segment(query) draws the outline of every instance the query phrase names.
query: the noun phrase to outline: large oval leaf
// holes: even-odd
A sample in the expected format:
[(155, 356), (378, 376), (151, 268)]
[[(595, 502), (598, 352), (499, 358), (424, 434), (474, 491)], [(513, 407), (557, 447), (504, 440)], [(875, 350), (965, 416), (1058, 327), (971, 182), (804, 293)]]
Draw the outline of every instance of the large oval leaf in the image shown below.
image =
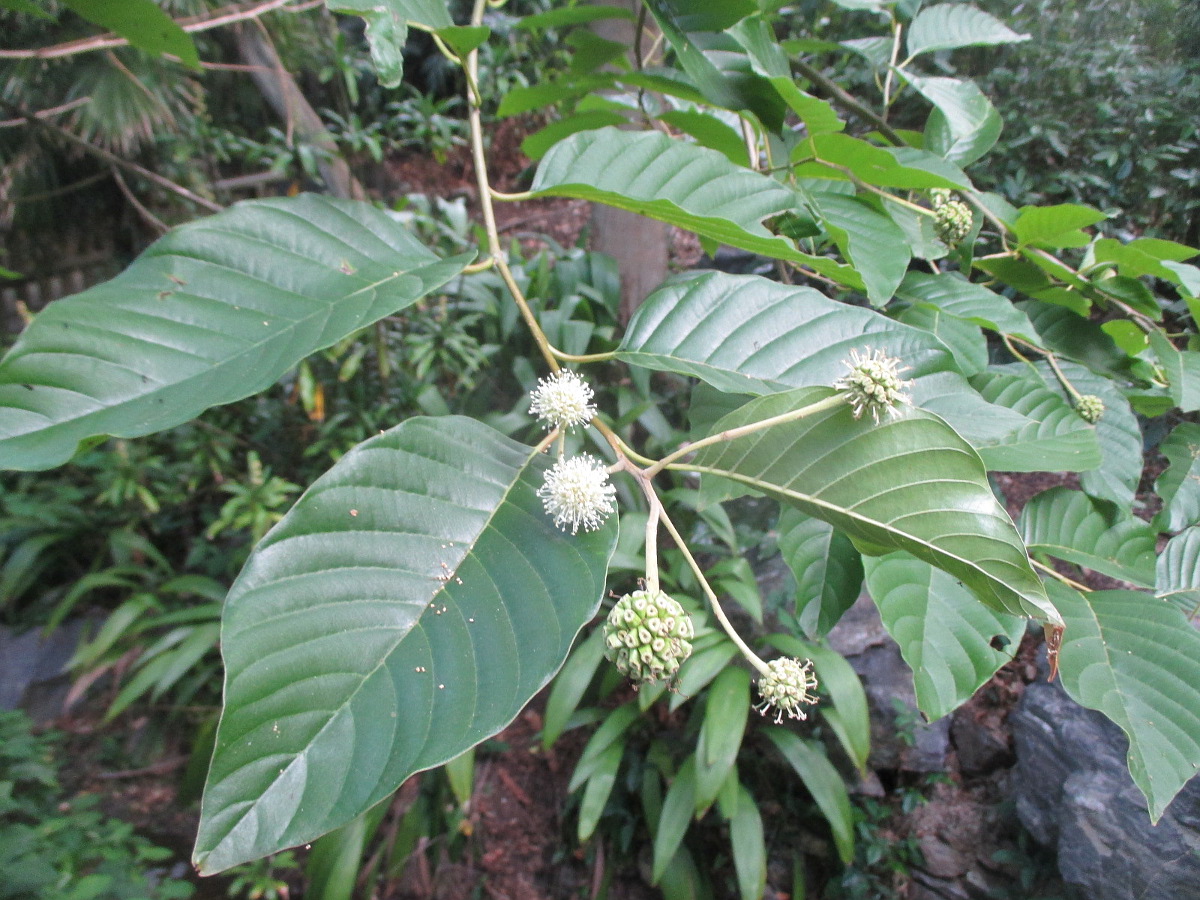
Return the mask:
[(1151, 820), (1156, 822), (1180, 788), (1196, 775), (1200, 763), (1200, 634), (1174, 606), (1140, 593), (1129, 591), (1093, 592), (1083, 595), (1055, 581), (1048, 581), (1047, 590), (1066, 622), (1059, 658), (1059, 670), (1064, 688), (1077, 703), (1105, 714), (1129, 737), (1128, 764), (1133, 780), (1148, 801)]
[(546, 461), (528, 448), (473, 420), (452, 417), (410, 420), (354, 449), (314, 485), (257, 548), (227, 597), (221, 643), (226, 665), (225, 707), (204, 799), (195, 859), (202, 872), (213, 872), (309, 840), (343, 824), (387, 795), (412, 773), (444, 762), (504, 727), (560, 667), (577, 632), (598, 608), (616, 535), (615, 516), (601, 531), (573, 536), (556, 531), (536, 495)]
[(1200, 614), (1200, 526), (1195, 526), (1187, 529), (1168, 541), (1162, 553), (1157, 559), (1155, 595), (1175, 605), (1193, 622)]
[[(972, 696), (1011, 657), (1025, 630), (1025, 619), (992, 611), (975, 602), (970, 593), (955, 578), (903, 552), (864, 560), (868, 588), (879, 609), (884, 626), (899, 645), (902, 656), (912, 670), (918, 706), (932, 721), (947, 715)], [(996, 650), (991, 643), (999, 635), (1012, 650)]]
[(907, 34), (907, 49), (910, 56), (931, 52), (971, 46), (997, 45), (1028, 40), (1030, 35), (1017, 33), (1008, 28), (1004, 23), (970, 4), (956, 4), (944, 3), (923, 9), (914, 17)]
[(1045, 554), (1142, 587), (1152, 587), (1155, 582), (1155, 534), (1148, 524), (1123, 510), (1111, 521), (1088, 495), (1065, 486), (1057, 486), (1034, 496), (1022, 511), (1018, 524), (1023, 539), (1031, 552)]
[(1169, 467), (1156, 479), (1155, 490), (1163, 500), (1164, 508), (1155, 521), (1163, 531), (1179, 531), (1195, 524), (1200, 524), (1200, 424), (1185, 422), (1177, 426), (1161, 445), (1161, 452), (1168, 459)]
[[(916, 408), (876, 425), (869, 417), (855, 420), (848, 406), (843, 406), (700, 449), (687, 468), (763, 492), (837, 527), (870, 552), (905, 550), (961, 579), (980, 600), (997, 611), (1051, 621), (1058, 619), (1030, 565), (1014, 526), (991, 492), (982, 462), (973, 449), (940, 418)], [(717, 430), (726, 430), (779, 415), (832, 396), (832, 388), (810, 388), (758, 398), (718, 422)], [(714, 500), (720, 498), (721, 482), (712, 487), (707, 478), (701, 489)]]
[(784, 507), (777, 526), (779, 550), (796, 579), (795, 611), (801, 628), (808, 637), (815, 638), (827, 634), (855, 602), (862, 588), (863, 568), (861, 556), (847, 537), (822, 520), (808, 516), (793, 507)]
[(407, 307), (460, 272), (470, 257), (441, 260), (385, 213), (369, 205), (311, 196), (241, 203), (223, 213), (182, 226), (156, 242), (117, 278), (50, 305), (39, 315), (0, 364), (0, 468), (45, 469), (69, 460), (81, 443), (98, 436), (136, 437), (184, 423), (209, 407), (238, 400), (265, 389), (306, 356), (383, 317)]
[(610, 127), (575, 134), (550, 149), (539, 166), (531, 188), (534, 195), (574, 197), (599, 202), (661, 220), (730, 246), (807, 265), (851, 288), (865, 289), (857, 271), (830, 258), (802, 253), (791, 240), (771, 234), (762, 223), (766, 218), (798, 209), (798, 197), (781, 183), (761, 174), (733, 164), (720, 152), (669, 137), (658, 132), (629, 132)]

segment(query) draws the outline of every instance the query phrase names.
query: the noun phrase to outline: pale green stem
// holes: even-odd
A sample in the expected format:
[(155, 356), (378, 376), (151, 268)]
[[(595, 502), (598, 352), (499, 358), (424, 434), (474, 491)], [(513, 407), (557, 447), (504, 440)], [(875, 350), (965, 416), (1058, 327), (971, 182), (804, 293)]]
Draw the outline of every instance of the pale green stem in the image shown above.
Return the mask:
[(540, 454), (546, 452), (554, 441), (560, 437), (559, 429), (555, 428), (542, 439), (535, 447), (535, 453)]
[(1030, 556), (1029, 560), (1032, 565), (1064, 584), (1074, 589), (1083, 593), (1090, 593), (1092, 589), (1058, 572), (1050, 566), (1042, 563)]
[[(476, 172), (480, 202), (488, 244), (489, 254), (516, 303), (523, 318), (551, 371), (556, 373), (561, 368), (549, 348), (549, 344), (509, 268), (502, 249), (495, 217), (484, 149), (481, 113), (479, 99), (474, 93), (469, 98), (469, 120), (471, 150)], [(469, 83), (478, 83), (478, 47), (468, 54), (465, 71)], [(480, 26), (488, 0), (476, 0), (472, 14), (471, 25)]]
[(848, 396), (844, 393), (840, 392), (834, 395), (804, 407), (775, 416), (714, 434), (680, 448), (649, 467), (644, 474), (650, 479), (680, 458), (703, 448), (714, 444), (733, 440), (773, 426), (800, 420), (814, 414), (826, 411), (848, 403)]
[(560, 350), (550, 345), (550, 349), (556, 358), (566, 362), (586, 364), (586, 363), (605, 362), (615, 359), (617, 354), (616, 351), (612, 351), (592, 354), (570, 354)]
[(716, 595), (684, 540), (665, 511), (660, 508), (660, 520), (666, 528), (689, 564), (709, 602), (714, 614), (726, 633), (750, 663), (764, 676), (770, 672), (767, 665), (745, 642), (737, 632), (725, 614)]
[(824, 160), (819, 157), (814, 157), (814, 161), (844, 174), (859, 188), (875, 194), (885, 199), (896, 203), (922, 215), (936, 218), (936, 213), (929, 209), (902, 198), (862, 181), (850, 168)]
[(534, 198), (535, 194), (531, 191), (512, 193), (501, 192), (497, 190), (489, 188), (489, 194), (492, 199), (507, 202), (514, 202), (528, 200)]
[(1077, 390), (1066, 377), (1059, 366), (1054, 353), (1047, 353), (1045, 358), (1054, 372), (1062, 386), (1075, 401), (1079, 400), (1081, 396)]
[(893, 40), (888, 69), (885, 78), (883, 89), (883, 115), (886, 120), (891, 103), (891, 89), (893, 76), (897, 63), (903, 26), (893, 17), (892, 22)]
[(744, 117), (740, 117), (739, 120), (743, 139), (748, 156), (749, 165), (752, 170), (759, 171), (760, 168), (758, 154), (757, 139), (752, 124)]
[(636, 452), (625, 443), (616, 432), (599, 418), (592, 419), (591, 425), (597, 429), (619, 455), (645, 466), (655, 465), (655, 461)]
[(463, 268), (462, 273), (467, 275), (476, 274), (494, 268), (495, 262), (495, 258), (490, 256), (485, 259), (477, 263), (471, 264)]

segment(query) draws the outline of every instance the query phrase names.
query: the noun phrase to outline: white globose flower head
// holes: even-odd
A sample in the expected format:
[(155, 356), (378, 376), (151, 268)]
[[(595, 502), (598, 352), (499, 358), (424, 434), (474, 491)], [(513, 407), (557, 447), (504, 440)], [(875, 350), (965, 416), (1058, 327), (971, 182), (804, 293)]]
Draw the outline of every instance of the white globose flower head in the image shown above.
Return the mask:
[(592, 404), (593, 390), (577, 373), (567, 370), (560, 370), (547, 378), (539, 379), (537, 388), (530, 393), (532, 400), (530, 412), (542, 421), (547, 430), (558, 428), (570, 428), (590, 422), (596, 412), (596, 406)]
[(581, 527), (586, 531), (599, 529), (607, 517), (615, 511), (615, 487), (609, 483), (607, 470), (602, 462), (587, 454), (561, 459), (546, 473), (543, 485), (536, 494), (543, 502), (545, 512), (554, 517), (554, 523), (559, 529), (576, 534)]
[(900, 359), (889, 357), (881, 350), (867, 351), (864, 355), (852, 348), (850, 361), (843, 361), (850, 371), (834, 382), (834, 388), (848, 393), (855, 419), (860, 418), (864, 412), (870, 412), (875, 423), (879, 425), (881, 412), (896, 417), (899, 404), (912, 404), (906, 390), (913, 382), (900, 378), (900, 373), (910, 367), (900, 367)]
[(803, 720), (807, 717), (802, 705), (814, 705), (818, 699), (815, 693), (818, 683), (810, 660), (801, 661), (790, 657), (782, 657), (767, 663), (767, 672), (761, 675), (758, 684), (760, 703), (753, 707), (764, 716), (775, 710), (775, 723), (781, 723), (784, 716)]

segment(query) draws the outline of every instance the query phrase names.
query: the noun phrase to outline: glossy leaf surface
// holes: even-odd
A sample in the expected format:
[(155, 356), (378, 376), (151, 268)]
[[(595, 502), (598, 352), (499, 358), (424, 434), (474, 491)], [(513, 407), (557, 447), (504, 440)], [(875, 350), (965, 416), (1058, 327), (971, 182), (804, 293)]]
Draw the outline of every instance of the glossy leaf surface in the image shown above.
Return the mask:
[[(1005, 662), (1009, 661), (1024, 632), (1026, 619), (992, 611), (981, 605), (954, 577), (902, 552), (865, 560), (867, 586), (879, 609), (883, 624), (899, 645), (903, 658), (912, 670), (918, 707), (933, 721), (947, 715), (972, 696)], [(1008, 649), (996, 650), (990, 643), (998, 636), (1003, 638)]]
[(306, 356), (383, 317), (404, 309), (460, 272), (470, 257), (440, 260), (386, 214), (370, 205), (310, 196), (243, 203), (217, 215), (181, 226), (154, 244), (117, 278), (49, 305), (24, 332), (0, 365), (0, 467), (41, 470), (67, 461), (82, 443), (97, 436), (137, 437), (184, 423), (211, 406), (232, 402), (264, 390)]
[(781, 513), (777, 529), (779, 533), (778, 542), (783, 559), (793, 573), (797, 583), (795, 612), (804, 633), (810, 637), (824, 636), (857, 599), (862, 586), (863, 568), (861, 556), (849, 539), (823, 520), (809, 516), (792, 507), (785, 507)]
[(597, 610), (617, 532), (614, 520), (597, 532), (573, 536), (557, 531), (536, 496), (546, 459), (472, 419), (412, 419), (354, 449), (314, 485), (256, 549), (227, 597), (221, 642), (226, 666), (225, 707), (204, 799), (195, 859), (202, 872), (213, 872), (314, 838), (347, 822), (394, 790), (409, 774), (449, 760), (504, 727), (560, 667), (578, 630)]
[(1196, 774), (1200, 762), (1200, 635), (1175, 607), (1142, 593), (1127, 591), (1097, 591), (1083, 595), (1053, 580), (1046, 588), (1067, 623), (1058, 660), (1063, 686), (1080, 705), (1103, 712), (1123, 730), (1129, 739), (1128, 762), (1132, 778), (1147, 799), (1151, 820), (1155, 823), (1180, 788)]
[(1157, 560), (1155, 595), (1171, 603), (1181, 610), (1192, 622), (1200, 615), (1200, 526), (1193, 526), (1177, 535), (1170, 540)]
[[(868, 416), (855, 421), (849, 408), (841, 406), (700, 449), (687, 468), (720, 477), (716, 485), (704, 478), (701, 490), (711, 499), (720, 499), (731, 481), (736, 492), (752, 487), (833, 525), (871, 553), (903, 549), (961, 579), (988, 607), (1015, 615), (1054, 620), (1056, 616), (1030, 566), (1014, 526), (990, 490), (983, 465), (975, 451), (940, 418), (915, 408), (875, 424)], [(760, 397), (718, 422), (718, 429), (730, 429), (786, 413), (832, 396), (832, 389), (814, 388)]]

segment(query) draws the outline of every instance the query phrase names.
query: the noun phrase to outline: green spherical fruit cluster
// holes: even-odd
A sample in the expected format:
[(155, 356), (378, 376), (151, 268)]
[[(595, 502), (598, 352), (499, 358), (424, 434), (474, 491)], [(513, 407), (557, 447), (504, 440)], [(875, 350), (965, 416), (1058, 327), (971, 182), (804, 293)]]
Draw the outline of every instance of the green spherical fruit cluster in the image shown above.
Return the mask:
[(1094, 424), (1099, 421), (1105, 410), (1105, 405), (1102, 399), (1095, 395), (1082, 395), (1075, 401), (1075, 411), (1087, 422)]
[(816, 689), (818, 685), (810, 660), (801, 661), (794, 658), (784, 657), (767, 662), (767, 670), (760, 678), (758, 684), (760, 703), (754, 708), (764, 715), (768, 715), (773, 709), (777, 724), (786, 716), (803, 720), (807, 716), (802, 706), (815, 704), (817, 700)]
[(973, 219), (972, 213), (968, 205), (959, 199), (941, 199), (935, 198), (934, 205), (935, 216), (934, 229), (938, 238), (949, 247), (954, 247), (964, 239), (971, 230)]
[(661, 591), (642, 590), (623, 596), (612, 608), (604, 626), (606, 655), (625, 676), (638, 683), (645, 683), (673, 677), (692, 651), (693, 625), (687, 613), (679, 603)]

